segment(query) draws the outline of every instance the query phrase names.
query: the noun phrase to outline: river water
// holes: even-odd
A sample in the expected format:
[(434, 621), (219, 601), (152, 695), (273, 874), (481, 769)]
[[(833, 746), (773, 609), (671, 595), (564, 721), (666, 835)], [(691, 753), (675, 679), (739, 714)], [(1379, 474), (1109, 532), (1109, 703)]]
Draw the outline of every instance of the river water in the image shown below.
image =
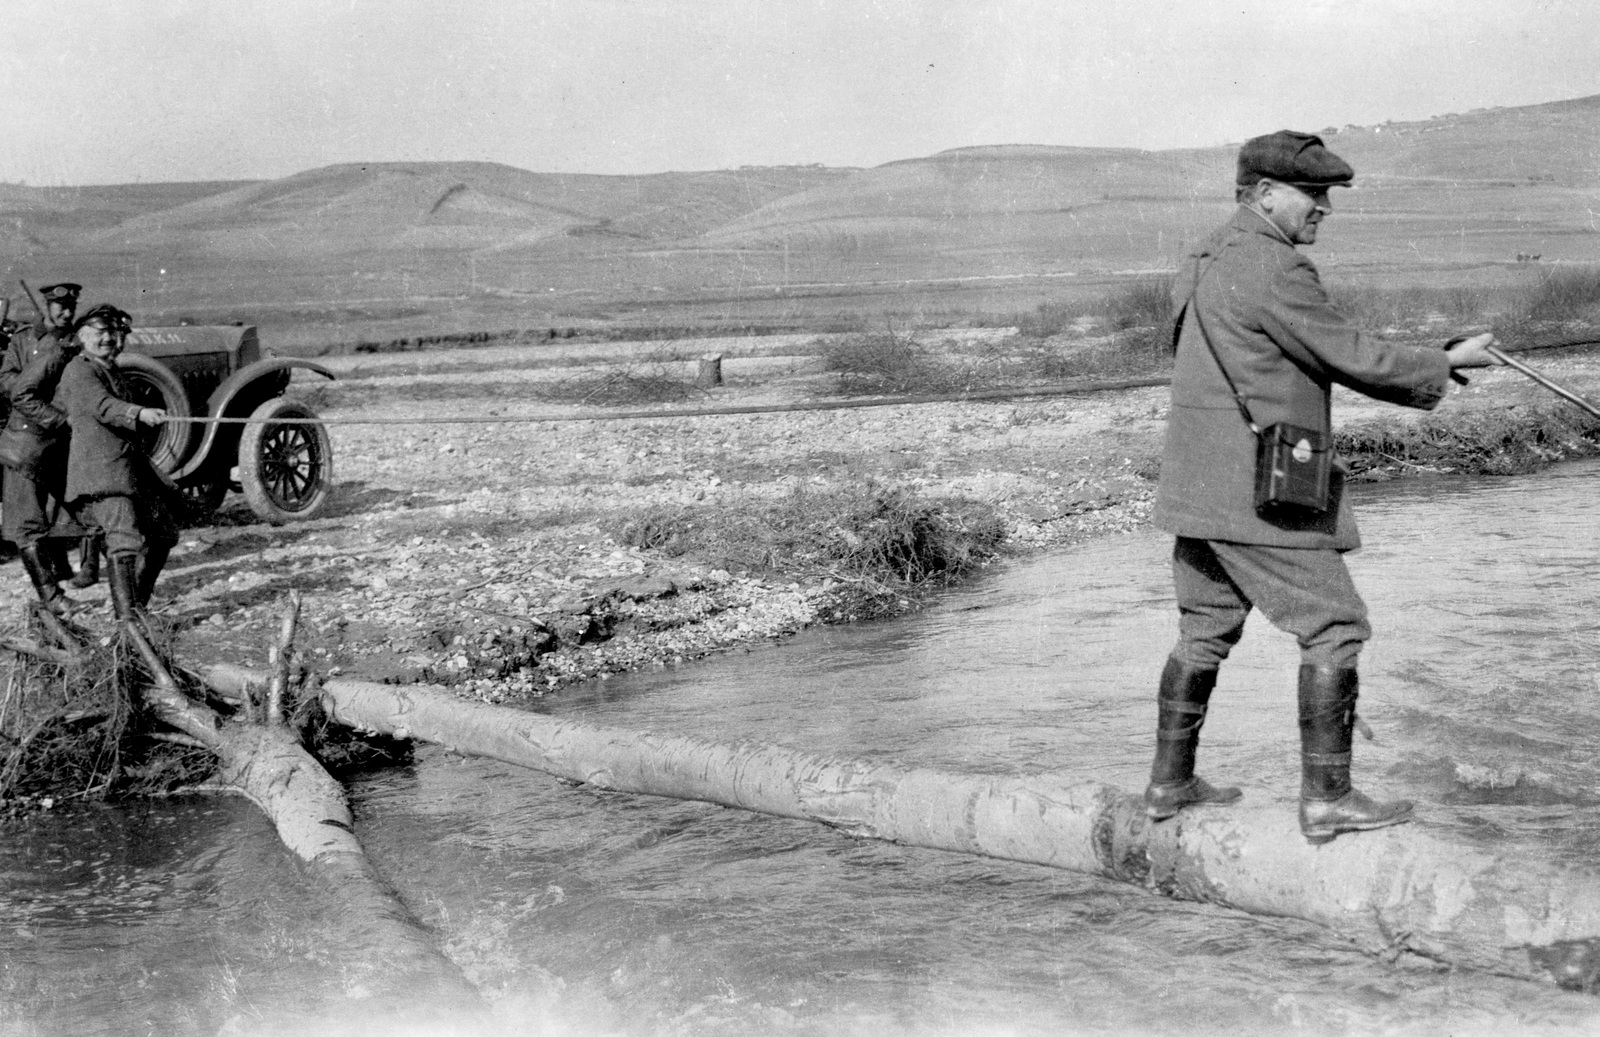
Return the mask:
[[(1600, 1033), (1600, 1000), (1531, 983), (1379, 961), (1309, 924), (1169, 901), (1117, 883), (1037, 867), (849, 839), (826, 828), (690, 803), (598, 792), (430, 748), (415, 763), (352, 782), (359, 831), (379, 867), (491, 1000), (492, 1022), (470, 1033), (895, 1035), (1107, 1033)], [(1363, 659), (1363, 709), (1377, 740), (1357, 743), (1357, 780), (1372, 792), (1417, 799), (1421, 825), (1582, 868), (1600, 851), (1600, 539), (1594, 520), (1600, 463), (1581, 462), (1510, 480), (1410, 482), (1363, 490), (1358, 508), (1369, 547), (1349, 559), (1373, 612), (1376, 634)], [(1140, 789), (1151, 754), (1154, 682), (1175, 632), (1164, 535), (1141, 531), (1005, 568), (907, 621), (814, 631), (783, 645), (669, 671), (611, 679), (543, 703), (543, 710), (607, 723), (722, 739), (754, 738), (825, 753), (983, 772), (1063, 771)], [(208, 800), (105, 808), (45, 819), (0, 849), (0, 1034), (293, 1033), (355, 1028), (370, 1015), (350, 964), (361, 960), (247, 802)], [(1292, 810), (1298, 785), (1293, 643), (1257, 618), (1220, 680), (1200, 757), (1202, 773), (1244, 786), (1248, 799)]]

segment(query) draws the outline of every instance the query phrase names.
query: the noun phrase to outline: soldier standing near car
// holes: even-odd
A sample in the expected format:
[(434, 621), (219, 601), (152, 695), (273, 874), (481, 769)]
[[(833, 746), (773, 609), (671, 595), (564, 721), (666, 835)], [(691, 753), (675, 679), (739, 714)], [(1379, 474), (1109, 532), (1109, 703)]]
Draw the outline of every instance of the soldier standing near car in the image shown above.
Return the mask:
[(17, 547), (24, 566), (41, 600), (59, 612), (71, 608), (58, 583), (72, 575), (49, 539), (58, 517), (66, 473), (68, 426), (65, 413), (52, 402), (62, 372), (79, 348), (70, 328), (81, 286), (64, 282), (43, 288), (41, 320), (30, 332), (14, 335), (0, 364), (0, 383), (12, 405), (0, 438), (0, 461), (5, 467), (0, 533)]
[[(10, 299), (0, 298), (0, 365), (3, 365), (3, 357), (9, 350), (12, 340), (23, 331), (23, 325), (9, 317)], [(3, 536), (3, 519), (0, 519), (0, 564), (6, 563), (17, 557), (17, 549), (15, 543)], [(0, 384), (0, 430), (9, 417), (11, 407), (9, 388)], [(3, 506), (3, 486), (0, 486), (0, 506)], [(3, 465), (0, 465), (0, 480), (3, 480)]]
[[(1355, 518), (1344, 492), (1344, 470), (1332, 455), (1331, 388), (1335, 382), (1374, 398), (1427, 410), (1440, 403), (1454, 368), (1489, 365), (1493, 335), (1481, 334), (1440, 349), (1388, 344), (1364, 336), (1331, 304), (1314, 267), (1295, 247), (1314, 243), (1333, 186), (1349, 186), (1355, 171), (1313, 135), (1284, 131), (1246, 141), (1237, 158), (1237, 212), (1184, 260), (1174, 284), (1176, 359), (1154, 524), (1176, 535), (1173, 566), (1180, 633), (1159, 680), (1156, 754), (1145, 799), (1148, 816), (1159, 822), (1192, 804), (1232, 802), (1241, 790), (1213, 787), (1194, 773), (1195, 751), (1219, 667), (1238, 641), (1252, 607), (1299, 641), (1298, 707), (1302, 754), (1299, 824), (1308, 841), (1324, 842), (1340, 834), (1409, 821), (1410, 801), (1378, 802), (1351, 787), (1350, 768), (1358, 689), (1357, 658), (1372, 629), (1342, 555), (1361, 546)], [(1274, 499), (1281, 466), (1320, 472), (1311, 501)]]
[(81, 318), (76, 333), (82, 352), (66, 366), (59, 386), (72, 432), (63, 500), (80, 522), (103, 533), (108, 559), (108, 579), (116, 618), (128, 621), (144, 610), (177, 536), (177, 524), (167, 502), (167, 488), (153, 469), (137, 437), (141, 426), (158, 426), (166, 420), (166, 411), (132, 403), (132, 391), (115, 366), (132, 324), (128, 314), (114, 306), (100, 305)]
[[(0, 360), (0, 386), (8, 411), (5, 420), (9, 425), (13, 393), (22, 371), (43, 353), (60, 347), (77, 348), (72, 326), (82, 286), (75, 283), (64, 282), (41, 287), (38, 291), (39, 299), (29, 296), (39, 318), (30, 329), (20, 329), (10, 339)], [(73, 531), (70, 520), (65, 531), (58, 527), (55, 533), (40, 541), (38, 553), (53, 582), (69, 580), (72, 587), (85, 588), (97, 582), (100, 545), (98, 539)], [(81, 550), (80, 567), (76, 575), (70, 570), (60, 539), (64, 536), (79, 540)], [(64, 477), (64, 440), (61, 464), (55, 470), (56, 490)], [(53, 518), (58, 516), (59, 510), (52, 504), (46, 512)], [(58, 433), (64, 437), (68, 431), (63, 424)], [(30, 515), (24, 521), (37, 522), (37, 516)]]

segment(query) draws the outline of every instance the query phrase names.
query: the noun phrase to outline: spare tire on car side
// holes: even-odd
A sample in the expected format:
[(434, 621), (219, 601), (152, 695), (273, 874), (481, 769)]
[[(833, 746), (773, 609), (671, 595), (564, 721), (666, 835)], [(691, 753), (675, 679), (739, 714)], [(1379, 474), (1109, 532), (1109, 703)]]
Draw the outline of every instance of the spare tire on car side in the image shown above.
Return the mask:
[[(131, 389), (131, 402), (143, 407), (164, 409), (170, 417), (185, 418), (193, 416), (187, 392), (177, 376), (160, 362), (139, 354), (125, 353), (118, 358), (117, 369)], [(193, 449), (199, 425), (186, 421), (165, 423), (145, 431), (141, 440), (152, 463), (163, 472), (171, 473), (180, 467), (189, 457)]]

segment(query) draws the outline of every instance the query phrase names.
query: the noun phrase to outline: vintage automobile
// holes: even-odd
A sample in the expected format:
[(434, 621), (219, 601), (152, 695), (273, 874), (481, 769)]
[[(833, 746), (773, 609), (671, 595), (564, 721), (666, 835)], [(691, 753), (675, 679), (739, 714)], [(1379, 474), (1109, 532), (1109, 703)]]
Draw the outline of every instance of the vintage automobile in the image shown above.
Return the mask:
[(220, 507), (229, 488), (239, 490), (259, 519), (274, 524), (314, 517), (328, 503), (332, 481), (332, 454), (328, 432), (307, 405), (285, 395), (294, 369), (305, 369), (333, 380), (334, 374), (321, 365), (303, 359), (263, 357), (256, 328), (248, 325), (135, 327), (118, 362), (144, 406), (162, 407), (173, 417), (249, 418), (248, 422), (170, 422), (153, 429), (146, 447), (153, 464), (184, 492), (191, 521), (204, 521)]

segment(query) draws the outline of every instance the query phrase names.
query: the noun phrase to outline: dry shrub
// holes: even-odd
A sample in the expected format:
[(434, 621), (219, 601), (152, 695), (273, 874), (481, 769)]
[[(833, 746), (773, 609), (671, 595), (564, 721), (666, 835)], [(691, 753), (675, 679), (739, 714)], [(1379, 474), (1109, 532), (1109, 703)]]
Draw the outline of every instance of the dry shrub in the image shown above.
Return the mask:
[[(0, 693), (0, 801), (10, 810), (23, 810), (45, 798), (59, 802), (155, 795), (202, 783), (216, 771), (216, 757), (208, 750), (158, 737), (165, 727), (141, 702), (139, 690), (151, 683), (138, 652), (124, 636), (91, 641), (80, 662), (65, 666), (21, 654), (13, 656)], [(286, 710), (308, 749), (335, 773), (407, 759), (409, 744), (329, 724), (315, 695), (300, 700), (292, 692), (285, 701)], [(172, 660), (170, 631), (156, 619), (146, 624), (148, 639), (168, 671), (195, 700), (206, 700), (205, 689)], [(224, 715), (230, 712), (228, 704), (212, 701), (211, 706)]]
[(829, 343), (821, 352), (827, 369), (839, 373), (839, 391), (853, 395), (886, 394), (933, 395), (960, 392), (972, 387), (974, 379), (971, 371), (943, 360), (909, 336), (896, 334), (891, 326), (885, 332), (850, 335)]
[[(1031, 312), (1017, 317), (1015, 321), (1020, 334), (1030, 338), (1043, 339), (1073, 331), (1082, 324), (1110, 333), (1141, 332), (1155, 333), (1156, 344), (1163, 346), (1167, 344), (1160, 336), (1171, 332), (1173, 277), (1169, 275), (1140, 278), (1093, 299), (1044, 303)], [(1150, 335), (1138, 334), (1132, 336), (1134, 346), (1150, 345)]]
[(1422, 326), (1435, 314), (1455, 325), (1486, 321), (1493, 313), (1507, 305), (1504, 291), (1464, 284), (1439, 287), (1421, 286), (1390, 288), (1362, 285), (1347, 285), (1330, 290), (1330, 296), (1336, 307), (1358, 327), (1375, 331), (1387, 329), (1412, 329)]
[(1451, 325), (1471, 327), (1492, 324), (1498, 336), (1512, 342), (1540, 333), (1541, 325), (1600, 322), (1600, 265), (1560, 265), (1549, 269), (1538, 281), (1517, 287), (1487, 287), (1468, 284), (1390, 288), (1371, 286), (1343, 286), (1330, 292), (1336, 306), (1357, 325), (1368, 330), (1418, 331), (1434, 317), (1442, 317)]
[(873, 580), (900, 588), (961, 575), (993, 555), (1005, 538), (1005, 527), (997, 512), (987, 503), (956, 498), (926, 499), (904, 490), (870, 484), (820, 489), (799, 488), (775, 501), (647, 509), (628, 514), (614, 524), (613, 532), (623, 544), (657, 550), (672, 556), (690, 555), (702, 563), (730, 570), (755, 571), (790, 577), (830, 576)]
[(564, 379), (547, 384), (535, 384), (528, 387), (527, 393), (548, 402), (592, 406), (633, 406), (660, 403), (676, 403), (707, 395), (705, 391), (682, 377), (672, 374), (662, 365), (631, 365), (607, 371)]
[(1120, 337), (1096, 340), (1057, 339), (1041, 344), (1027, 355), (1029, 373), (1032, 378), (1047, 381), (1059, 381), (1087, 378), (1121, 378), (1143, 376), (1167, 370), (1172, 362), (1163, 345), (1160, 349), (1131, 347)]
[(1564, 322), (1595, 319), (1600, 313), (1600, 264), (1558, 265), (1538, 282), (1514, 298), (1507, 316), (1513, 322)]
[(1557, 460), (1600, 453), (1600, 421), (1564, 404), (1508, 410), (1498, 409), (1447, 417), (1429, 416), (1411, 424), (1392, 419), (1355, 426), (1337, 432), (1335, 446), (1357, 476), (1378, 480), (1416, 469), (1463, 474), (1515, 474), (1530, 471)]
[[(150, 738), (150, 717), (140, 708), (134, 689), (148, 680), (135, 651), (120, 638), (105, 645), (96, 644), (83, 663), (67, 667), (17, 655), (8, 670), (0, 706), (0, 798), (12, 803), (41, 799), (104, 799), (112, 796), (150, 794), (197, 782), (213, 772), (215, 760), (209, 752)], [(165, 645), (156, 644), (157, 651), (166, 656)]]

